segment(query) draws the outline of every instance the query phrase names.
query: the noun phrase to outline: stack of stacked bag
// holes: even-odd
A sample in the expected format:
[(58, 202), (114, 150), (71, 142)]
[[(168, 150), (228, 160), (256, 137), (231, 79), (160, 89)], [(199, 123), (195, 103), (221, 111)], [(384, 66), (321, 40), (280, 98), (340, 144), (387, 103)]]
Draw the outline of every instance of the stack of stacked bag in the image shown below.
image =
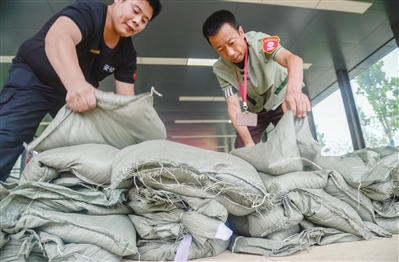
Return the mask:
[(97, 108), (82, 114), (74, 113), (67, 106), (63, 107), (42, 135), (29, 144), (27, 149), (38, 151), (29, 162), (23, 172), (18, 184), (2, 184), (4, 198), (0, 201), (0, 256), (3, 261), (121, 261), (123, 257), (144, 260), (184, 260), (217, 255), (227, 249), (231, 239), (232, 232), (226, 225), (229, 212), (241, 216), (252, 213), (260, 207), (271, 205), (272, 201), (254, 167), (244, 160), (230, 154), (214, 152), (168, 141), (164, 125), (153, 108), (153, 92), (129, 98), (107, 93), (96, 93)]
[(77, 114), (64, 107), (42, 135), (29, 144), (28, 149), (38, 152), (27, 165), (18, 184), (2, 184), (6, 196), (0, 201), (0, 257), (5, 261), (120, 261), (124, 258), (146, 261), (174, 260), (179, 261), (215, 256), (228, 249), (232, 251), (270, 256), (285, 256), (312, 246), (390, 236), (399, 233), (399, 206), (395, 196), (399, 195), (398, 148), (392, 147), (359, 150), (346, 155), (333, 157), (321, 156), (319, 146), (310, 133), (306, 119), (295, 118), (290, 111), (286, 113), (267, 141), (250, 148), (235, 149), (229, 153), (214, 152), (166, 140), (165, 127), (153, 108), (153, 92), (130, 98), (104, 93), (97, 93), (98, 106), (85, 114)]
[(360, 150), (341, 156), (321, 156), (319, 147), (311, 137), (309, 127), (303, 119), (293, 118), (292, 113), (287, 112), (274, 131), (274, 136), (268, 141), (258, 144), (253, 148), (234, 149), (231, 153), (245, 159), (256, 168), (263, 181), (267, 191), (273, 193), (280, 192), (280, 199), (273, 208), (250, 214), (245, 217), (230, 216), (231, 223), (239, 234), (235, 236), (230, 245), (231, 251), (272, 256), (285, 256), (312, 246), (391, 236), (399, 233), (399, 203), (395, 197), (397, 193), (399, 148), (387, 147)]

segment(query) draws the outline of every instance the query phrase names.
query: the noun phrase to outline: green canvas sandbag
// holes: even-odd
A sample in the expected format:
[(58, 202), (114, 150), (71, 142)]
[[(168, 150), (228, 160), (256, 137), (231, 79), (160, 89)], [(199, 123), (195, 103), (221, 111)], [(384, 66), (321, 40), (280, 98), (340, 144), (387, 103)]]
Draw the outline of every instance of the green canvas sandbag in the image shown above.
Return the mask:
[[(355, 154), (350, 155), (336, 156), (321, 156), (315, 163), (324, 169), (335, 170), (342, 175), (347, 183), (351, 186), (357, 188), (361, 185), (361, 186), (365, 186), (372, 183), (371, 181), (367, 184), (362, 181), (362, 177), (370, 170), (370, 167), (366, 166), (361, 157)], [(320, 169), (315, 167), (311, 167), (311, 169)]]
[(11, 236), (7, 242), (0, 249), (0, 262), (13, 262), (17, 261), (26, 262), (48, 262), (48, 259), (43, 252), (44, 248), (40, 242), (40, 239), (36, 233), (32, 230), (26, 230), (25, 234), (15, 235)]
[(399, 234), (399, 217), (386, 218), (384, 217), (376, 216), (376, 222), (379, 226), (387, 231), (392, 234)]
[(267, 141), (258, 143), (252, 148), (245, 147), (241, 148), (233, 149), (230, 154), (237, 156), (247, 161), (255, 167), (258, 171), (270, 174), (271, 175), (279, 175), (290, 172), (299, 171), (303, 169), (303, 165), (297, 143), (295, 133), (294, 118), (291, 111), (287, 111), (282, 118)]
[(290, 237), (301, 232), (302, 231), (300, 225), (298, 224), (292, 227), (281, 231), (277, 231), (267, 235), (264, 238), (272, 240), (281, 241), (283, 241), (289, 237)]
[[(364, 156), (364, 149), (361, 153), (357, 154), (357, 151), (339, 156), (321, 156), (315, 163), (325, 169), (335, 170), (342, 175), (347, 183), (351, 186), (356, 188), (360, 187), (361, 188), (367, 187), (373, 184), (381, 184), (386, 182), (390, 183), (394, 183), (396, 174), (399, 167), (399, 152), (395, 150), (386, 149), (385, 155), (380, 155), (380, 159), (376, 158), (375, 153), (372, 160)], [(312, 167), (313, 170), (316, 167)]]
[(360, 188), (360, 191), (365, 195), (372, 200), (379, 201), (384, 201), (394, 196), (394, 194), (395, 184), (390, 180), (385, 182), (379, 183), (374, 183), (365, 187)]
[(310, 221), (314, 224), (335, 229), (368, 239), (372, 238), (372, 235), (356, 211), (348, 204), (343, 201), (328, 194), (322, 189), (296, 189), (287, 193), (283, 200), (286, 207), (292, 206), (292, 209), (296, 208)]
[(238, 236), (232, 239), (228, 249), (235, 253), (242, 253), (262, 255), (268, 257), (278, 257), (287, 256), (299, 251), (305, 250), (314, 245), (325, 245), (333, 243), (347, 242), (360, 241), (362, 238), (349, 233), (343, 232), (336, 229), (330, 228), (315, 227), (310, 229), (304, 230), (298, 234), (295, 234), (284, 241), (267, 239), (266, 238), (244, 237)]
[(96, 108), (90, 110), (82, 113), (78, 113), (74, 112), (66, 105), (60, 109), (56, 116), (39, 137), (35, 139), (28, 145), (27, 150), (41, 152), (49, 149), (74, 145), (93, 143), (110, 145), (119, 149), (148, 140), (157, 139), (166, 139), (166, 128), (153, 107), (153, 96), (151, 92), (141, 94), (130, 97), (104, 92), (95, 92), (97, 103)]
[(120, 150), (107, 144), (83, 144), (85, 145), (80, 145), (61, 147), (47, 150), (34, 156), (26, 166), (19, 181), (20, 184), (32, 181), (36, 181), (47, 182), (59, 176), (60, 173), (68, 171), (83, 181), (95, 185), (109, 186), (111, 182), (112, 164), (113, 158)]
[(112, 170), (112, 180), (110, 189), (116, 188), (122, 181), (131, 180), (139, 182), (145, 186), (158, 190), (162, 190), (189, 197), (212, 198), (224, 205), (229, 212), (238, 215), (244, 215), (252, 212), (261, 206), (273, 205), (269, 200), (271, 196), (267, 193), (257, 171), (247, 162), (231, 154), (211, 151), (166, 140), (154, 140), (127, 147), (120, 151), (114, 159)]
[(179, 238), (188, 231), (184, 227), (184, 225), (180, 223), (180, 217), (185, 211), (181, 209), (175, 209), (167, 212), (157, 212), (137, 215), (131, 214), (128, 215), (130, 219), (135, 227), (137, 232), (141, 239), (150, 240), (161, 240), (159, 239), (167, 240)]
[[(181, 239), (177, 240), (171, 240), (167, 241), (163, 240), (141, 240), (137, 241), (138, 253), (124, 258), (129, 259), (140, 261), (172, 261), (174, 260), (180, 244), (182, 240)], [(188, 260), (191, 260), (201, 258), (214, 257), (220, 254), (228, 248), (230, 240), (225, 241), (218, 239), (210, 239), (203, 245), (195, 241), (192, 241), (189, 247)]]
[(311, 188), (318, 189), (323, 188), (327, 185), (328, 175), (329, 171), (325, 170), (317, 170), (315, 171), (300, 171), (292, 172), (284, 174), (277, 176), (270, 175), (265, 173), (259, 172), (259, 174), (268, 192), (275, 195), (285, 195), (288, 191), (299, 188)]
[(399, 217), (399, 203), (398, 199), (388, 199), (384, 201), (372, 201), (376, 215), (387, 218)]
[(247, 217), (248, 221), (248, 226), (249, 232), (252, 237), (264, 237), (274, 232), (283, 231), (292, 227), (298, 224), (303, 218), (302, 214), (295, 206), (291, 205), (287, 205), (284, 203), (279, 204), (270, 209), (263, 210), (249, 214)]
[(329, 178), (326, 186), (324, 189), (327, 193), (334, 197), (343, 201), (351, 206), (359, 215), (363, 221), (375, 222), (374, 209), (371, 199), (365, 195), (358, 189), (350, 186), (344, 179), (337, 171), (334, 170), (329, 173)]
[(235, 235), (247, 237), (251, 237), (251, 235), (249, 231), (249, 227), (248, 216), (235, 216), (231, 214), (229, 214), (228, 218), (228, 222), (229, 226), (233, 231)]
[(132, 223), (126, 215), (103, 215), (99, 216), (74, 213), (68, 213), (39, 210), (27, 210), (22, 215), (14, 226), (4, 229), (7, 233), (12, 234), (23, 232), (28, 229), (34, 229), (39, 232), (43, 231), (49, 234), (59, 236), (65, 243), (85, 243), (99, 246), (111, 252), (120, 256), (131, 255), (137, 253), (136, 240), (136, 231)]
[(317, 142), (313, 138), (310, 132), (309, 126), (306, 118), (298, 118), (294, 117), (291, 110), (288, 110), (284, 115), (275, 128), (267, 141), (258, 143), (252, 148), (245, 147), (232, 150), (230, 153), (239, 157), (247, 161), (255, 167), (258, 171), (273, 175), (279, 175), (291, 172), (299, 171), (303, 170), (303, 167), (309, 165), (320, 157), (320, 148)]
[(361, 191), (367, 196), (371, 199), (379, 201), (383, 201), (389, 198), (395, 194), (395, 184), (398, 180), (399, 158), (399, 152), (395, 152), (391, 154), (381, 158), (374, 166), (372, 166), (371, 170), (362, 177), (362, 184), (366, 183), (366, 185), (361, 187)]
[[(137, 187), (130, 190), (128, 196), (129, 200), (128, 204), (136, 212), (128, 215), (134, 225), (141, 240), (138, 242), (139, 252), (139, 260), (158, 260), (166, 256), (173, 260), (175, 253), (181, 248), (180, 245), (188, 235), (192, 239), (189, 245), (188, 255), (192, 258), (198, 258), (210, 253), (217, 254), (227, 248), (228, 243), (224, 244), (229, 239), (219, 239), (226, 236), (228, 230), (230, 233), (227, 237), (231, 236), (231, 230), (223, 224), (227, 218), (227, 209), (217, 201), (213, 199), (190, 197), (179, 195), (163, 190), (155, 190), (151, 188), (144, 188), (137, 183)], [(165, 250), (171, 240), (176, 241), (178, 238), (179, 245), (172, 245), (172, 254), (170, 249)], [(147, 253), (146, 247), (153, 247), (153, 252)], [(146, 244), (140, 248), (140, 243)]]
[(128, 200), (127, 204), (135, 213), (140, 214), (145, 214), (153, 212), (165, 212), (172, 211), (175, 209), (182, 209), (186, 207), (182, 201), (181, 196), (175, 194), (164, 190), (155, 190), (151, 188), (146, 188), (141, 186), (139, 187), (130, 189), (128, 192)]
[(399, 234), (399, 202), (397, 199), (393, 198), (394, 199), (388, 199), (384, 201), (372, 201), (376, 214), (376, 223), (383, 228), (392, 234)]
[(157, 240), (162, 239), (166, 240), (171, 239), (177, 239), (187, 234), (191, 234), (194, 240), (198, 242), (203, 246), (208, 239), (216, 239), (218, 228), (222, 222), (218, 219), (207, 216), (195, 211), (188, 211), (177, 209), (174, 210), (166, 212), (160, 212), (137, 215), (129, 214), (129, 217), (134, 225), (141, 239), (150, 240)]
[(60, 262), (66, 261), (77, 262), (119, 262), (122, 260), (122, 256), (113, 253), (105, 249), (98, 246), (92, 244), (80, 243), (66, 243), (58, 236), (49, 234), (45, 232), (39, 232), (40, 240), (45, 251), (46, 256), (48, 260), (45, 261)]
[(132, 211), (122, 203), (126, 200), (122, 190), (106, 191), (94, 190), (83, 186), (73, 185), (72, 188), (46, 183), (34, 182), (36, 183), (28, 183), (18, 186), (11, 190), (10, 194), (0, 202), (0, 227), (4, 229), (14, 226), (22, 214), (27, 210), (39, 210), (54, 211), (68, 213), (77, 213), (97, 215), (118, 214), (126, 214)]

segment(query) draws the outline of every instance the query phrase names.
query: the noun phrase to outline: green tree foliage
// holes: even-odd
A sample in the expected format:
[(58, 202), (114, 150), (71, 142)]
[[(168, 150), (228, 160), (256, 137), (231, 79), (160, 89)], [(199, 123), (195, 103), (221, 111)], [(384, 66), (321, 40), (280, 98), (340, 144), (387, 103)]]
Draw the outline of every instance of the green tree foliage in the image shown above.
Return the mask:
[(372, 108), (375, 114), (375, 115), (368, 118), (364, 117), (363, 120), (366, 120), (366, 123), (370, 123), (374, 120), (378, 121), (382, 126), (384, 133), (387, 137), (391, 146), (395, 146), (394, 141), (394, 135), (399, 129), (399, 77), (388, 78), (382, 68), (384, 61), (379, 61), (358, 75), (355, 80), (359, 86), (356, 91), (356, 94), (366, 97)]
[(385, 145), (389, 143), (387, 136), (382, 133), (377, 131), (377, 130), (381, 130), (381, 125), (376, 118), (371, 118), (366, 115), (363, 111), (361, 107), (358, 107), (358, 111), (360, 119), (361, 124), (363, 128), (363, 135), (368, 147), (378, 147), (382, 145)]

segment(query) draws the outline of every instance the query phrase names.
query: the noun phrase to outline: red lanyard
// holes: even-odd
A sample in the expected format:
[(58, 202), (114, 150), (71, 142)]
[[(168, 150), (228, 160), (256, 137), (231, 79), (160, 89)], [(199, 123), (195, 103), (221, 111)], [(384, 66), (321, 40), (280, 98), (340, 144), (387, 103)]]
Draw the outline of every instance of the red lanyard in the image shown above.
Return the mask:
[(245, 55), (244, 60), (245, 58), (244, 67), (244, 88), (242, 85), (236, 69), (235, 70), (237, 80), (242, 98), (243, 103), (243, 107), (247, 112), (247, 108), (248, 108), (246, 100), (247, 96), (247, 89), (248, 63), (248, 46), (247, 46)]

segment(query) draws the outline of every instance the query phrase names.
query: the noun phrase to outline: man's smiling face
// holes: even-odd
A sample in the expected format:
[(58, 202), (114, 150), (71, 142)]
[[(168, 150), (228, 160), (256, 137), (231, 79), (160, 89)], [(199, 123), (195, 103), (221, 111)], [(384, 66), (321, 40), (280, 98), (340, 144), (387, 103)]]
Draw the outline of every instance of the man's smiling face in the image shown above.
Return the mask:
[(114, 0), (115, 4), (112, 10), (111, 19), (114, 27), (117, 34), (123, 37), (128, 37), (136, 34), (142, 31), (146, 26), (151, 19), (153, 12), (152, 8), (147, 0)]

